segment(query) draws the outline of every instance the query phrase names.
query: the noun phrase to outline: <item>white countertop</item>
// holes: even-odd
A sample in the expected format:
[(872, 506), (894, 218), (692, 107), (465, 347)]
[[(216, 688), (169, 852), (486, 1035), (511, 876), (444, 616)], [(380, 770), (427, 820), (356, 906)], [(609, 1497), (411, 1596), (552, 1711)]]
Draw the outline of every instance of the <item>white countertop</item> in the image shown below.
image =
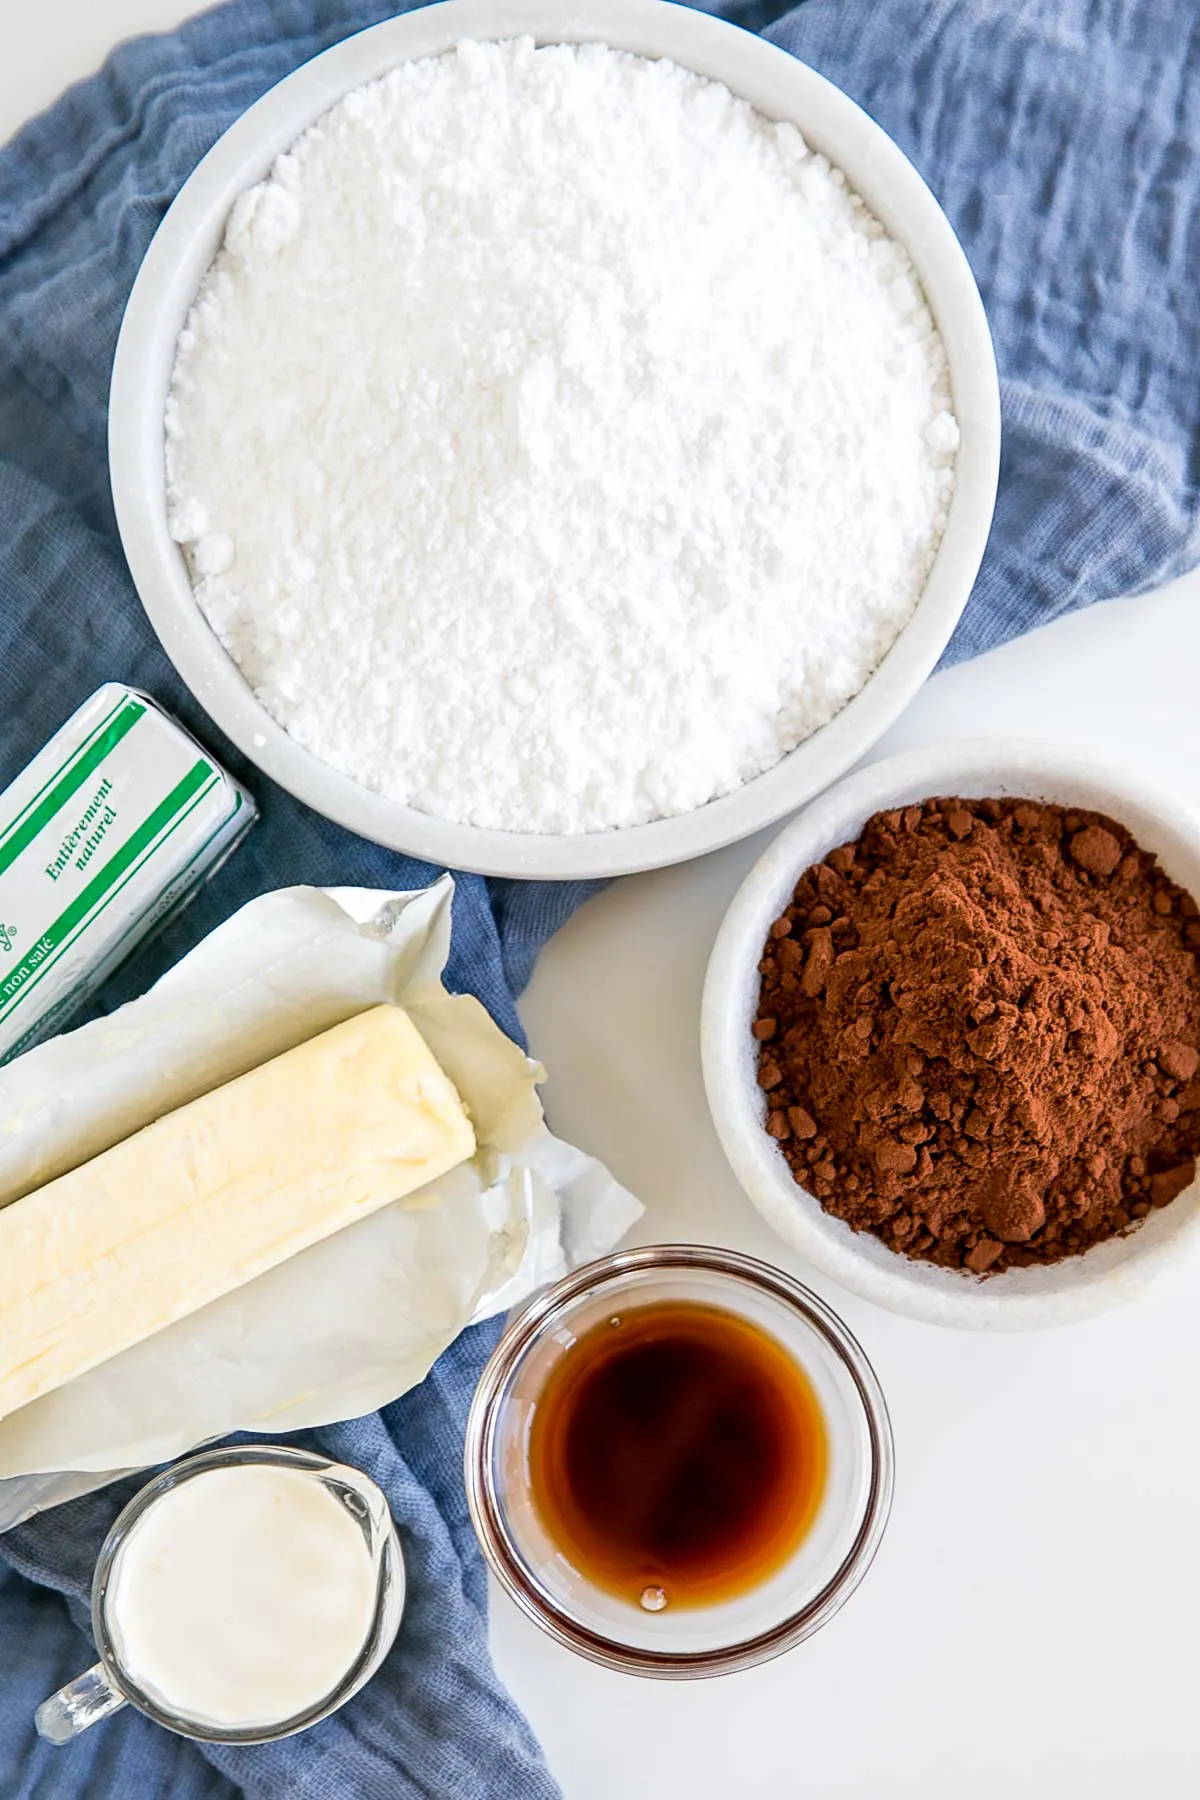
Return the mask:
[[(639, 1241), (691, 1238), (733, 1245), (791, 1268), (839, 1308), (871, 1357), (889, 1399), (896, 1436), (897, 1484), (892, 1520), (877, 1561), (858, 1593), (822, 1634), (774, 1664), (714, 1683), (662, 1684), (603, 1673), (556, 1647), (496, 1594), (492, 1635), (498, 1667), (538, 1732), (569, 1800), (768, 1800), (800, 1794), (819, 1800), (1035, 1800), (1193, 1800), (1200, 1786), (1194, 1617), (1200, 1597), (1200, 1263), (1192, 1262), (1122, 1313), (1056, 1332), (997, 1338), (951, 1333), (893, 1318), (810, 1274), (740, 1196), (709, 1123), (700, 1076), (696, 1023), (705, 962), (721, 913), (768, 834), (694, 864), (624, 881), (583, 908), (544, 952), (522, 1009), (534, 1050), (553, 1072), (545, 1095), (554, 1129), (604, 1158), (648, 1206)], [(982, 732), (1054, 736), (1092, 748), (1200, 805), (1200, 575), (1153, 596), (1091, 609), (933, 680), (876, 753)], [(0, 139), (131, 31), (168, 26), (193, 9), (183, 0), (41, 0), (12, 9), (0, 71)]]

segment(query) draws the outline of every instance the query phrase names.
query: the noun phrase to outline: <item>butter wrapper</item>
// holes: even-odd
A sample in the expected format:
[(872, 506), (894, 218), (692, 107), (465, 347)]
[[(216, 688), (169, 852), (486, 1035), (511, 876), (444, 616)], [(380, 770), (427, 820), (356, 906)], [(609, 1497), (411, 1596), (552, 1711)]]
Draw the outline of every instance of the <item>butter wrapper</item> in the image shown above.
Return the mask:
[(418, 1383), (464, 1325), (496, 1315), (581, 1263), (610, 1251), (643, 1209), (601, 1163), (549, 1133), (536, 1091), (544, 1071), (499, 1029), (475, 997), (448, 993), (441, 978), (450, 947), (453, 880), (447, 876), (420, 892), (286, 888), (251, 901), (201, 942), (140, 999), (36, 1048), (0, 1071), (0, 1205), (8, 1204), (170, 1111), (381, 1001), (403, 1006), (466, 1105), (477, 1139), (473, 1159), (0, 1420), (0, 1532), (34, 1512), (104, 1484), (119, 1473), (163, 1462), (228, 1433), (283, 1434), (373, 1411)]
[(143, 694), (110, 682), (90, 697), (0, 797), (0, 1063), (57, 1031), (136, 945), (187, 901), (229, 855), (257, 816), (248, 794), (176, 723)]

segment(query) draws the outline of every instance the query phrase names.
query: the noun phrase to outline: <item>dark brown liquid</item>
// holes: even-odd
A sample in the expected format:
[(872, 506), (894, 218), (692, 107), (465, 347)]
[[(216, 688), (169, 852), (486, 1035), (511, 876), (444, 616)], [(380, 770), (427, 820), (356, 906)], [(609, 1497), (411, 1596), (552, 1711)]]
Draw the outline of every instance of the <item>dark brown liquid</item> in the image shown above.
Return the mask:
[(702, 1305), (666, 1301), (628, 1311), (589, 1330), (556, 1362), (536, 1403), (529, 1444), (532, 1497), (548, 1534), (584, 1577), (608, 1591), (644, 1604), (682, 1606), (713, 1603), (742, 1593), (775, 1571), (798, 1546), (815, 1517), (823, 1493), (828, 1459), (824, 1420), (807, 1376), (779, 1343), (736, 1315)]

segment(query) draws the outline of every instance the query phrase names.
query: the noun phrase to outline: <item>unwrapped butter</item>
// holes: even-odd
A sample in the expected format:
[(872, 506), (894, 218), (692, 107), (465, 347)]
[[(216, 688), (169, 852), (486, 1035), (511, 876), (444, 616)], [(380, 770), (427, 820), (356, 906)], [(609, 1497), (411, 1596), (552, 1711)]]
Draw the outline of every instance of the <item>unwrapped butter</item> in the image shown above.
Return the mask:
[(458, 1096), (405, 1011), (383, 1004), (363, 1013), (168, 1114), (97, 1157), (0, 1210), (0, 1418), (71, 1380), (348, 1225), (419, 1188), (471, 1157), (476, 1140)]

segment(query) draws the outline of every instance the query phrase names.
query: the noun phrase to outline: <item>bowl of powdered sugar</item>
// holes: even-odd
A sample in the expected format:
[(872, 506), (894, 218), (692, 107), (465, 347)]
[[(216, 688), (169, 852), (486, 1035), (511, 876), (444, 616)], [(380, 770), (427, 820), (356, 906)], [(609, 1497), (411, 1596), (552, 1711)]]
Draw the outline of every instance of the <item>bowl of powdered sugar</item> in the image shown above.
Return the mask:
[(200, 164), (159, 227), (131, 297), (114, 365), (109, 453), (121, 536), (142, 601), (170, 657), (198, 699), (245, 754), (314, 808), (372, 839), (455, 867), (525, 876), (601, 876), (674, 862), (748, 834), (805, 801), (862, 756), (908, 702), (948, 642), (979, 567), (994, 502), (1000, 426), (994, 359), (979, 294), (947, 220), (901, 151), (845, 95), (771, 44), (682, 6), (613, 0), (583, 10), (459, 0), (392, 19), (316, 58), (250, 108)]

